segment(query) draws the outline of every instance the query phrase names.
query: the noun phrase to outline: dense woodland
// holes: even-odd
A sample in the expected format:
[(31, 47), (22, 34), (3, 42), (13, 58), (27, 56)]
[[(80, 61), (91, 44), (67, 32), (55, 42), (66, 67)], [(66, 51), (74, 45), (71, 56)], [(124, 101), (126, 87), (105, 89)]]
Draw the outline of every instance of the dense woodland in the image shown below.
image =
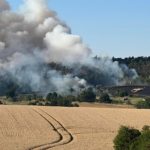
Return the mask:
[(150, 56), (148, 57), (138, 57), (134, 58), (136, 57), (130, 57), (122, 59), (124, 58), (113, 58), (115, 57), (111, 58), (114, 60), (112, 61), (117, 61), (121, 64), (125, 64), (130, 68), (135, 68), (135, 69), (137, 72), (140, 78), (143, 83), (147, 83), (150, 84)]

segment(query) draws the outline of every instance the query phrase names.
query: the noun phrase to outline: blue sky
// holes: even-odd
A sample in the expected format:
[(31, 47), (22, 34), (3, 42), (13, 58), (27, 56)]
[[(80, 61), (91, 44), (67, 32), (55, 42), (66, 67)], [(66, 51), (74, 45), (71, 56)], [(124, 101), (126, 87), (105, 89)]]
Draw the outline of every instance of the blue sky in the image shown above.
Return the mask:
[[(150, 56), (150, 0), (87, 0), (50, 0), (49, 7), (57, 12), (59, 17), (68, 24), (71, 28), (73, 33), (81, 36), (84, 42), (90, 46), (93, 50), (95, 54), (103, 54), (111, 56), (119, 57), (138, 56)], [(8, 0), (14, 10), (21, 4), (21, 0)]]

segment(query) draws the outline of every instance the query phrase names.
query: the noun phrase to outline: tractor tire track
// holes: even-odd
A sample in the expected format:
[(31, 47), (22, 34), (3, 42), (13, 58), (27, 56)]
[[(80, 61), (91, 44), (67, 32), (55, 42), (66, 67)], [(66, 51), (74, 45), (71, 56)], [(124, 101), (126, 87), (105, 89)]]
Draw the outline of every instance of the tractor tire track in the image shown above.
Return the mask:
[(34, 109), (32, 109), (32, 110), (42, 117), (45, 121), (49, 123), (49, 124), (57, 134), (58, 134), (59, 138), (58, 140), (52, 142), (39, 145), (35, 146), (32, 147), (27, 150), (32, 150), (41, 149), (42, 150), (43, 145), (44, 146), (48, 146), (52, 144), (60, 142), (63, 138), (63, 137), (58, 131), (56, 127), (55, 129), (55, 126), (43, 115), (36, 110)]
[(58, 128), (57, 129), (61, 131), (59, 132), (61, 132), (63, 136), (63, 140), (58, 143), (57, 144), (50, 147), (48, 147), (45, 149), (44, 150), (50, 149), (54, 147), (65, 145), (71, 143), (74, 139), (73, 135), (66, 129), (62, 123), (61, 123), (55, 118), (47, 112), (40, 108), (38, 109), (40, 110), (48, 116), (53, 119), (58, 126)]
[(43, 110), (39, 108), (37, 109), (33, 109), (33, 111), (37, 113), (39, 115), (46, 121), (47, 121), (56, 133), (58, 134), (59, 138), (58, 140), (48, 143), (40, 145), (34, 146), (28, 149), (29, 150), (44, 150), (51, 149), (51, 148), (63, 145), (68, 144), (73, 141), (73, 137), (71, 133), (56, 119), (52, 116)]

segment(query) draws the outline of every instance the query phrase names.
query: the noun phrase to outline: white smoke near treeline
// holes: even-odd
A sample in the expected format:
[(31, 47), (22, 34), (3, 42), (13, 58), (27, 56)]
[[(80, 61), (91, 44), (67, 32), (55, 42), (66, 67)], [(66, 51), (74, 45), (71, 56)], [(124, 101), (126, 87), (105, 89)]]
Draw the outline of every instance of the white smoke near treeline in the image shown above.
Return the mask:
[[(23, 5), (18, 12), (13, 12), (10, 8), (9, 4), (4, 0), (0, 0), (0, 89), (3, 90), (11, 84), (17, 84), (20, 86), (19, 89), (25, 92), (30, 91), (44, 91), (42, 92), (56, 91), (59, 93), (64, 93), (68, 94), (72, 88), (74, 91), (78, 91), (81, 86), (101, 84), (104, 85), (117, 85), (122, 84), (126, 82), (126, 74), (131, 80), (137, 77), (136, 72), (125, 67), (120, 67), (117, 62), (112, 62), (111, 58), (101, 58), (98, 60), (93, 60), (91, 57), (92, 51), (88, 46), (84, 44), (80, 36), (71, 34), (70, 28), (62, 21), (58, 18), (56, 13), (48, 9), (48, 5), (46, 0), (25, 0)], [(73, 70), (70, 73), (62, 74), (61, 71), (53, 69), (47, 65), (53, 62), (69, 67)], [(99, 81), (94, 83), (90, 83), (87, 78), (87, 77), (94, 72), (98, 76), (93, 76), (99, 79)]]

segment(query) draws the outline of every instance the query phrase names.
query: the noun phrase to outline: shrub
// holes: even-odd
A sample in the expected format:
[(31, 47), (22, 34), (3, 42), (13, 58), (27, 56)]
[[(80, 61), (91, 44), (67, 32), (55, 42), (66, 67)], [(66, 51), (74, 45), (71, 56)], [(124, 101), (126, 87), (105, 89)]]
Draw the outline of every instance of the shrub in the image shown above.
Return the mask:
[(68, 106), (72, 106), (72, 101), (68, 99), (63, 99), (63, 106), (70, 107)]
[(112, 100), (112, 103), (115, 104), (122, 104), (125, 103), (121, 100)]
[(73, 107), (79, 107), (79, 104), (77, 103), (72, 104)]
[(58, 104), (58, 99), (53, 99), (49, 100), (49, 101), (52, 107), (53, 106), (57, 106)]
[(129, 96), (129, 94), (126, 90), (120, 89), (118, 90), (114, 93), (115, 96), (124, 97)]
[(29, 103), (29, 105), (37, 105), (37, 101), (35, 100), (31, 100)]
[(45, 102), (45, 106), (51, 106), (51, 103), (47, 101)]
[(72, 101), (68, 99), (64, 98), (61, 98), (57, 100), (57, 106), (66, 106), (67, 107), (72, 106)]
[(65, 98), (71, 100), (73, 102), (77, 101), (77, 98), (76, 97), (72, 95), (67, 95), (69, 96), (65, 96)]
[(107, 93), (103, 93), (100, 97), (99, 101), (103, 103), (111, 103), (112, 101)]
[(39, 106), (45, 106), (45, 103), (41, 102), (43, 101), (38, 101), (36, 105)]
[(70, 97), (63, 97), (60, 95), (59, 95), (55, 92), (53, 93), (49, 93), (46, 98), (47, 102), (46, 105), (57, 106), (66, 106), (67, 107), (72, 106), (72, 99), (71, 101)]
[(131, 128), (123, 126), (120, 129), (117, 136), (115, 137), (114, 142), (114, 146), (115, 150), (150, 150), (150, 126), (145, 125), (142, 129), (141, 133), (139, 130), (138, 130)]
[(52, 93), (48, 93), (47, 97), (46, 98), (47, 101), (50, 101), (58, 98), (58, 96), (56, 92)]
[(0, 105), (3, 105), (3, 103), (0, 99)]
[(129, 96), (129, 95), (127, 91), (121, 91), (120, 93), (119, 91), (119, 96), (122, 97)]
[(150, 150), (150, 130), (148, 130), (144, 131), (141, 135), (141, 136), (138, 137), (137, 140), (136, 140), (131, 144), (130, 149), (131, 150)]
[(9, 88), (8, 86), (8, 91), (6, 93), (6, 97), (9, 98), (13, 98), (11, 99), (15, 101), (14, 97), (16, 96), (16, 91), (18, 87), (17, 85), (13, 83), (12, 86), (11, 84)]
[(141, 134), (139, 130), (133, 128), (129, 128), (124, 126), (122, 126), (119, 130), (118, 134), (115, 138), (113, 142), (114, 142), (114, 146), (115, 150), (129, 150), (131, 144), (136, 138), (140, 136), (140, 134)]
[(81, 93), (79, 96), (79, 99), (84, 102), (95, 102), (96, 98), (96, 94), (94, 92), (92, 88), (87, 88), (89, 89), (85, 90), (82, 92)]
[(150, 126), (146, 125), (144, 126), (143, 126), (142, 130), (143, 132), (148, 131), (150, 130)]
[(140, 109), (144, 108), (142, 109), (149, 109), (150, 107), (150, 100), (148, 99), (144, 100), (146, 101), (139, 101), (136, 105), (135, 104), (136, 108)]

